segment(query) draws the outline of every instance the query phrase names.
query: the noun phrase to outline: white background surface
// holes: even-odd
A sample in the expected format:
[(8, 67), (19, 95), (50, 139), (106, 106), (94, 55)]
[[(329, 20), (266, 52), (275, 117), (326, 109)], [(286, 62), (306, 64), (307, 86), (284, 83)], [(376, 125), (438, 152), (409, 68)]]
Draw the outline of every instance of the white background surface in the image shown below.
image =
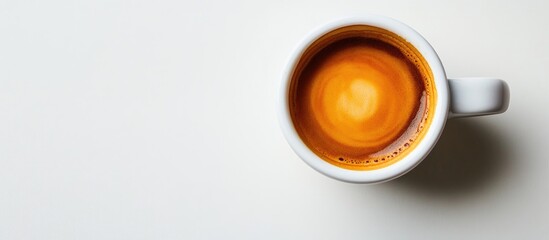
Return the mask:
[[(208, 1), (4, 1), (0, 1), (0, 239), (523, 239), (542, 239), (549, 236), (549, 201), (548, 125), (549, 18), (547, 1), (452, 1)], [(414, 171), (392, 182), (371, 186), (347, 184), (324, 177), (307, 166), (290, 150), (277, 126), (275, 107), (279, 79), (292, 50), (308, 32), (328, 21), (365, 12), (387, 15), (403, 21), (417, 30), (433, 45), (445, 65), (449, 77), (492, 76), (506, 79), (511, 89), (511, 105), (504, 115), (450, 121), (435, 151)]]

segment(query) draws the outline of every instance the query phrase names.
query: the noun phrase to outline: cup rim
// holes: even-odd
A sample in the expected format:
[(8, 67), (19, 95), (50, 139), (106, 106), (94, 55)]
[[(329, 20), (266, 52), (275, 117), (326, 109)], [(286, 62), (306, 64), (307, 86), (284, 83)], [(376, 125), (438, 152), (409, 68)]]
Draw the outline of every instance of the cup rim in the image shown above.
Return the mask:
[[(286, 139), (293, 150), (304, 162), (317, 171), (329, 177), (346, 182), (357, 183), (380, 183), (396, 178), (410, 171), (422, 161), (432, 149), (440, 137), (447, 119), (449, 106), (449, 86), (443, 66), (433, 47), (416, 31), (402, 22), (385, 16), (369, 14), (365, 15), (339, 19), (323, 25), (306, 36), (296, 48), (290, 58), (282, 76), (278, 102), (278, 112), (279, 124)], [(369, 25), (390, 31), (400, 36), (413, 45), (422, 55), (431, 69), (434, 79), (434, 83), (437, 94), (435, 112), (430, 126), (420, 143), (402, 159), (386, 167), (373, 170), (352, 170), (343, 168), (330, 164), (318, 156), (306, 146), (299, 136), (293, 124), (290, 113), (289, 104), (289, 91), (292, 75), (301, 56), (310, 45), (325, 34), (337, 29), (353, 25)]]

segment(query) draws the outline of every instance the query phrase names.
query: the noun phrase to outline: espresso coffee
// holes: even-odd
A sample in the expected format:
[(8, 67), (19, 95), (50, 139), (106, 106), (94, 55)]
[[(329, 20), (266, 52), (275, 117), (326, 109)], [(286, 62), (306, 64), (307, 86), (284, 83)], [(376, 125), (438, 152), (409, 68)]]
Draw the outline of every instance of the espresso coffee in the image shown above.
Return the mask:
[(394, 163), (403, 158), (412, 150), (425, 134), (432, 120), (436, 99), (433, 75), (426, 61), (415, 47), (399, 36), (386, 30), (369, 26), (358, 25), (340, 28), (325, 35), (309, 46), (302, 55), (294, 69), (291, 81), (289, 98), (290, 112), (295, 129), (305, 144), (316, 154), (327, 162), (340, 167), (353, 170), (372, 170), (382, 168)]

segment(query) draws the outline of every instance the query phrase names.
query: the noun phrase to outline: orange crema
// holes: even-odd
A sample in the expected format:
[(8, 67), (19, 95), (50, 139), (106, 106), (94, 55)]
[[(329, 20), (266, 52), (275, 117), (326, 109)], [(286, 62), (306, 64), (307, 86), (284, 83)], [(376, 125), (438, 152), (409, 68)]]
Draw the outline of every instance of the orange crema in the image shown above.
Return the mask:
[(318, 67), (311, 77), (311, 84), (307, 90), (310, 94), (309, 103), (309, 111), (318, 122), (318, 124), (327, 135), (339, 143), (375, 152), (380, 150), (389, 144), (402, 133), (414, 113), (420, 92), (408, 65), (400, 59), (385, 52), (368, 45), (357, 44), (356, 46), (349, 46), (325, 58), (322, 67)]
[[(368, 170), (380, 168), (393, 163), (405, 156), (407, 152), (415, 146), (415, 142), (421, 138), (430, 120), (428, 109), (434, 107), (434, 92), (431, 88), (432, 74), (420, 55), (403, 42), (394, 43), (398, 38), (385, 31), (369, 27), (367, 34), (358, 30), (353, 36), (344, 30), (338, 40), (337, 34), (329, 35), (328, 40), (312, 46), (310, 51), (303, 56), (306, 62), (298, 64), (297, 73), (291, 88), (290, 110), (294, 124), (301, 138), (318, 156), (332, 164), (355, 170)], [(398, 44), (408, 47), (404, 48)]]

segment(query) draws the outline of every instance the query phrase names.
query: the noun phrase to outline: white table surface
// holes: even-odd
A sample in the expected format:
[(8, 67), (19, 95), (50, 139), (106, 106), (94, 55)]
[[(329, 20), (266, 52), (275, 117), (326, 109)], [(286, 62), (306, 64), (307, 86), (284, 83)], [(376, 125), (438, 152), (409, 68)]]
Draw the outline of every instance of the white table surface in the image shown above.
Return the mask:
[[(499, 1), (212, 1), (128, 1), (114, 0), (92, 1), (49, 1), (5, 0), (0, 2), (0, 239), (412, 239), (546, 239), (549, 235), (549, 127), (549, 18), (547, 1), (516, 1), (512, 5)], [(502, 115), (450, 121), (441, 140), (429, 157), (414, 171), (392, 182), (372, 186), (348, 184), (329, 179), (308, 167), (289, 148), (278, 127), (275, 108), (279, 79), (292, 50), (308, 32), (331, 20), (367, 12), (387, 15), (403, 21), (417, 30), (433, 45), (445, 65), (449, 77), (492, 76), (506, 80), (511, 88), (511, 103), (508, 112)]]

